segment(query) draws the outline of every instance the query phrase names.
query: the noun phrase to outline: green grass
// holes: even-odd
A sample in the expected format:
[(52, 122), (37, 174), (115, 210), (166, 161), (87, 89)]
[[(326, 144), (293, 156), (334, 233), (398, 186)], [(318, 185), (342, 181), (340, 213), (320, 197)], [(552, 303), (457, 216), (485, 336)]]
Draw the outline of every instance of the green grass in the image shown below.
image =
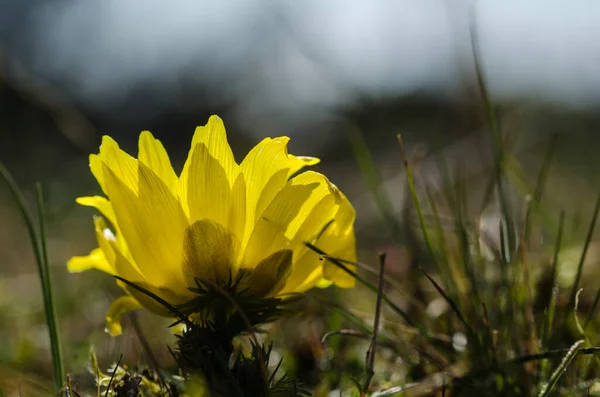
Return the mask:
[(45, 316), (48, 328), (52, 357), (55, 385), (58, 391), (62, 388), (65, 381), (65, 373), (63, 364), (59, 330), (58, 325), (56, 309), (52, 289), (52, 285), (49, 267), (46, 239), (45, 213), (44, 208), (43, 195), (41, 185), (37, 183), (36, 190), (38, 217), (38, 229), (36, 230), (34, 223), (34, 219), (20, 190), (11, 175), (1, 162), (0, 165), (0, 174), (8, 186), (15, 200), (26, 225), (36, 263), (42, 289)]
[[(393, 201), (401, 198), (388, 196), (365, 140), (357, 129), (349, 134), (351, 146), (393, 244), (389, 251), (408, 252), (410, 266), (398, 276), (393, 275), (394, 255), (361, 258), (364, 262), (354, 263), (330, 256), (313, 243), (306, 246), (357, 279), (356, 291), (314, 291), (302, 302), (294, 302), (296, 313), (273, 327), (285, 327), (288, 322), (298, 330), (318, 322), (317, 335), (299, 332), (292, 342), (286, 332), (272, 332), (263, 343), (247, 314), (265, 314), (255, 305), (245, 310), (223, 290), (220, 299), (239, 315), (240, 336), (235, 338), (237, 345), (218, 346), (223, 329), (197, 329), (185, 335), (197, 358), (201, 357), (206, 368), (217, 362), (223, 380), (238, 396), (255, 396), (248, 390), (261, 381), (272, 396), (314, 395), (325, 396), (335, 389), (343, 396), (571, 396), (600, 395), (600, 357), (597, 310), (600, 299), (600, 287), (595, 286), (590, 296), (581, 294), (584, 266), (591, 253), (600, 207), (600, 192), (592, 211), (584, 218), (587, 229), (580, 237), (568, 227), (570, 219), (565, 210), (546, 204), (546, 186), (552, 173), (556, 139), (550, 139), (536, 178), (530, 178), (509, 150), (515, 131), (502, 131), (495, 107), (491, 104), (482, 76), (478, 77), (496, 165), (488, 176), (481, 200), (475, 199), (460, 167), (451, 170), (442, 154), (436, 156), (443, 192), (437, 194), (420, 178), (400, 137), (398, 151), (406, 177), (406, 209), (404, 219), (393, 212)], [(169, 395), (167, 384), (185, 389), (188, 396), (200, 396), (209, 379), (192, 379), (181, 385), (185, 370), (156, 359), (144, 335), (152, 333), (135, 322), (136, 337), (143, 340), (144, 354), (151, 361), (149, 370), (139, 361), (126, 362), (122, 354), (113, 369), (101, 368), (94, 354), (90, 359), (94, 379), (100, 380), (98, 389), (81, 387), (69, 376), (85, 374), (86, 368), (75, 368), (72, 374), (65, 374), (54, 298), (48, 265), (44, 202), (41, 187), (37, 186), (37, 222), (10, 173), (0, 163), (0, 174), (8, 185), (26, 224), (38, 270), (50, 342), (55, 391), (75, 395), (120, 397), (129, 379), (140, 380), (141, 395)], [(571, 285), (559, 285), (559, 274), (565, 269), (564, 250), (583, 240)], [(477, 222), (494, 203), (498, 208), (497, 240), (490, 238)], [(516, 215), (511, 189), (517, 191), (525, 209), (523, 218)], [(181, 309), (162, 301), (184, 323), (189, 321)], [(185, 355), (180, 341), (169, 350), (176, 359)], [(218, 348), (221, 354), (217, 358), (205, 351)], [(279, 352), (283, 359), (275, 362), (271, 352)], [(532, 243), (539, 236), (545, 237), (540, 245)], [(356, 265), (356, 272), (347, 266)]]

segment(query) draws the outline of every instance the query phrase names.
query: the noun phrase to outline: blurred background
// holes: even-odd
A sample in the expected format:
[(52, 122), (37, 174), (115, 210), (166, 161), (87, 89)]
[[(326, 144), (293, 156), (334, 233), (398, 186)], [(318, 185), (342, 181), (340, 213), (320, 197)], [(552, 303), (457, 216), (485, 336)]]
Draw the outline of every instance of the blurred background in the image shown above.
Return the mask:
[[(75, 205), (74, 198), (101, 192), (88, 170), (87, 156), (97, 151), (102, 134), (112, 135), (128, 153), (136, 155), (138, 132), (148, 129), (164, 143), (176, 167), (182, 167), (195, 126), (204, 124), (212, 113), (223, 117), (237, 161), (262, 137), (289, 135), (291, 153), (322, 157), (318, 168), (343, 190), (356, 206), (361, 259), (372, 262), (374, 252), (385, 249), (393, 253), (398, 278), (406, 265), (402, 251), (395, 252), (354, 158), (347, 136), (361, 133), (370, 149), (399, 219), (405, 207), (405, 184), (396, 135), (401, 132), (420, 179), (430, 184), (435, 193), (450, 188), (440, 181), (433, 154), (443, 154), (452, 170), (460, 165), (474, 198), (486, 181), (492, 161), (474, 63), (474, 45), (504, 132), (512, 137), (510, 152), (520, 164), (520, 185), (513, 190), (518, 208), (538, 172), (551, 136), (558, 138), (547, 190), (551, 207), (566, 209), (573, 219), (572, 234), (577, 235), (579, 221), (586, 220), (596, 195), (600, 117), (600, 3), (589, 1), (478, 1), (446, 0), (361, 2), (344, 0), (289, 2), (270, 0), (181, 1), (170, 4), (158, 0), (22, 1), (0, 0), (0, 158), (33, 204), (33, 184), (39, 180), (45, 188), (51, 261), (67, 370), (84, 373), (90, 345), (94, 345), (104, 368), (125, 352), (125, 360), (135, 361), (142, 350), (131, 328), (121, 338), (111, 338), (102, 330), (105, 311), (113, 297), (121, 294), (110, 277), (99, 273), (67, 274), (65, 264), (72, 255), (84, 255), (95, 246), (91, 210)], [(16, 373), (42, 379), (50, 376), (48, 343), (39, 285), (25, 227), (5, 185), (0, 185), (0, 379)], [(168, 360), (163, 330), (146, 335), (162, 360)], [(160, 321), (141, 312), (138, 320), (144, 324)], [(328, 331), (325, 323), (307, 333)]]

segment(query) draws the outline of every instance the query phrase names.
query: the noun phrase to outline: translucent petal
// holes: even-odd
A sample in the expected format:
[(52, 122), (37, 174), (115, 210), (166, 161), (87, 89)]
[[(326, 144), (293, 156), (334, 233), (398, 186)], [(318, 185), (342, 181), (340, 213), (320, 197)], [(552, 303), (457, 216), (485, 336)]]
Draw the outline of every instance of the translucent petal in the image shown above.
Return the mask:
[[(324, 175), (311, 171), (307, 171), (291, 179), (287, 186), (314, 185), (318, 185), (311, 192), (310, 197), (306, 200), (298, 211), (296, 216), (289, 224), (285, 232), (287, 237), (291, 240), (297, 239), (301, 243), (313, 236), (321, 232), (324, 226), (332, 220), (334, 215), (337, 210), (337, 198), (339, 194), (334, 185), (332, 185)], [(317, 212), (313, 214), (316, 208)]]
[[(225, 171), (217, 159), (210, 155), (207, 147), (200, 142), (196, 147), (191, 156), (189, 167), (189, 172), (187, 182), (187, 203), (189, 218), (191, 223), (204, 218), (209, 218), (223, 225), (227, 225), (228, 221), (231, 203), (231, 188)], [(180, 183), (184, 183), (183, 179)]]
[(143, 163), (165, 182), (169, 189), (174, 190), (177, 182), (177, 177), (174, 171), (167, 153), (161, 142), (153, 137), (150, 131), (144, 131), (140, 134), (139, 141), (139, 150), (138, 159)]
[(283, 189), (279, 193), (263, 213), (253, 229), (245, 249), (244, 258), (243, 262), (245, 267), (255, 266), (265, 257), (274, 252), (290, 247), (290, 240), (286, 237), (285, 233), (289, 225), (296, 217), (311, 195), (312, 191), (319, 187), (318, 183), (303, 185), (290, 185)]
[(247, 201), (246, 228), (247, 232), (252, 228), (255, 222), (263, 211), (277, 194), (286, 184), (289, 178), (305, 166), (317, 164), (320, 160), (316, 158), (289, 155), (287, 149), (288, 137), (279, 137), (274, 139), (266, 138), (251, 150), (241, 163), (240, 168), (245, 177), (247, 186)]
[[(140, 273), (137, 269), (113, 244), (113, 248), (115, 252), (116, 258), (115, 268), (118, 276), (130, 282), (134, 283), (139, 287), (156, 295), (171, 304), (176, 305), (184, 303), (190, 300), (193, 296), (191, 292), (186, 288), (175, 290), (161, 284), (155, 285), (148, 282), (145, 274)], [(128, 284), (118, 280), (117, 284), (124, 289), (147, 309), (159, 315), (168, 316), (172, 315), (166, 307), (147, 294), (133, 287)]]
[(123, 237), (127, 241), (127, 245), (130, 252), (141, 272), (150, 283), (157, 285), (168, 285), (174, 288), (183, 287), (183, 278), (180, 267), (182, 252), (182, 244), (184, 232), (188, 224), (184, 213), (177, 199), (161, 179), (142, 163), (139, 163), (139, 196), (133, 191), (109, 168), (105, 166), (104, 171), (108, 191)]
[(211, 220), (205, 219), (194, 223), (186, 230), (184, 242), (183, 269), (188, 286), (195, 286), (195, 279), (211, 281), (215, 283), (222, 284), (231, 276), (235, 276), (233, 273), (233, 262), (237, 256), (240, 248), (240, 244), (236, 237), (228, 230), (219, 224)]
[(233, 154), (227, 140), (226, 132), (222, 120), (217, 116), (211, 116), (208, 121), (207, 125), (202, 127), (197, 127), (193, 137), (188, 157), (185, 163), (180, 177), (179, 188), (179, 193), (183, 203), (187, 203), (187, 190), (189, 186), (188, 178), (192, 177), (198, 179), (190, 169), (194, 153), (199, 144), (205, 147), (208, 153), (220, 166), (223, 170), (226, 179), (230, 187), (232, 186), (239, 173), (239, 167), (235, 161)]
[[(339, 210), (336, 215), (335, 220), (323, 233), (317, 241), (316, 245), (325, 252), (332, 256), (354, 262), (356, 261), (356, 244), (354, 230), (355, 211), (349, 201), (340, 192), (342, 199)], [(323, 269), (323, 274), (326, 279), (333, 281), (336, 286), (344, 288), (351, 288), (355, 286), (356, 280), (350, 275), (341, 269), (330, 261), (325, 261)], [(346, 265), (350, 270), (355, 271), (355, 265)]]
[(236, 163), (230, 146), (227, 140), (226, 131), (222, 119), (214, 114), (209, 118), (208, 123), (204, 126), (200, 126), (196, 128), (192, 141), (192, 148), (199, 143), (204, 144), (208, 149), (210, 155), (216, 159), (224, 169), (230, 183), (233, 184), (239, 172), (237, 163)]
[(123, 315), (128, 312), (140, 309), (142, 306), (136, 299), (130, 296), (122, 296), (113, 301), (107, 312), (105, 322), (106, 320), (106, 331), (112, 336), (119, 336), (122, 332), (121, 320)]
[(323, 275), (323, 265), (324, 261), (320, 259), (320, 255), (307, 248), (304, 248), (296, 252), (297, 258), (293, 264), (293, 269), (289, 276), (285, 286), (279, 294), (297, 293), (306, 291), (316, 286), (320, 283), (324, 284), (324, 287), (330, 285), (332, 281), (324, 280)]
[(231, 192), (231, 202), (228, 226), (229, 230), (236, 236), (239, 241), (244, 241), (245, 235), (244, 237), (246, 217), (246, 185), (244, 176), (241, 172), (236, 179)]
[(105, 257), (109, 264), (111, 269), (109, 273), (114, 274), (114, 264), (116, 260), (115, 253), (112, 245), (116, 240), (114, 235), (107, 226), (106, 223), (102, 217), (95, 217), (94, 221), (96, 237), (99, 247), (103, 252)]
[(263, 297), (272, 296), (278, 293), (282, 289), (291, 270), (293, 251), (285, 249), (273, 253), (261, 261), (255, 268), (251, 269), (242, 284), (247, 287), (250, 294), (259, 297)]
[(138, 161), (120, 149), (117, 143), (110, 136), (103, 136), (99, 155), (90, 155), (90, 167), (93, 174), (96, 178), (105, 194), (110, 197), (106, 185), (106, 177), (104, 167), (106, 166), (114, 171), (125, 186), (129, 187), (133, 191), (137, 194), (138, 182)]

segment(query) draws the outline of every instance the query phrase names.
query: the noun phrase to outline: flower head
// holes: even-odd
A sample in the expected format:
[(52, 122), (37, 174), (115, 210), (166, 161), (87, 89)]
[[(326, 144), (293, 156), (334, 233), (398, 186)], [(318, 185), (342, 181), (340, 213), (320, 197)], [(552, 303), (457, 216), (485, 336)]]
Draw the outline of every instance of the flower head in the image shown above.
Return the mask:
[[(302, 168), (316, 164), (319, 160), (315, 158), (289, 155), (287, 151), (288, 137), (267, 138), (254, 147), (240, 164), (236, 162), (226, 138), (225, 128), (220, 118), (212, 115), (206, 126), (196, 128), (189, 155), (179, 176), (174, 171), (164, 147), (147, 131), (140, 133), (138, 159), (123, 152), (112, 138), (104, 135), (99, 153), (90, 155), (90, 168), (106, 197), (79, 197), (77, 203), (94, 207), (103, 215), (94, 219), (98, 247), (87, 256), (71, 258), (67, 268), (74, 273), (94, 268), (130, 281), (174, 305), (182, 304), (195, 297), (190, 288), (196, 286), (196, 280), (205, 280), (221, 285), (240, 274), (248, 293), (256, 297), (275, 297), (333, 283), (341, 287), (354, 287), (354, 279), (305, 246), (304, 242), (310, 242), (329, 254), (351, 261), (355, 261), (354, 209), (346, 198), (324, 175), (311, 171), (298, 173)], [(113, 334), (121, 333), (119, 318), (126, 311), (144, 307), (158, 314), (168, 315), (167, 310), (151, 298), (126, 284), (119, 283), (129, 294), (114, 301), (107, 315), (108, 330)]]

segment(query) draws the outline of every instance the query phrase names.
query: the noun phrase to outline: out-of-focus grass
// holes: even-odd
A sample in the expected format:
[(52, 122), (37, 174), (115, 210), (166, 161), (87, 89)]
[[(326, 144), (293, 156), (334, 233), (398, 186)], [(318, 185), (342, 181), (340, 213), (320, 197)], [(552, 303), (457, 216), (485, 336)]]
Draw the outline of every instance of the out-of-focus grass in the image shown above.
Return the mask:
[[(600, 187), (595, 173), (593, 146), (576, 135), (550, 141), (519, 156), (511, 152), (514, 131), (499, 128), (498, 169), (483, 171), (475, 178), (464, 178), (465, 168), (450, 166), (442, 151), (433, 154), (440, 168), (438, 186), (432, 186), (412, 161), (409, 143), (404, 161), (399, 147), (394, 158), (387, 155), (384, 174), (412, 171), (408, 197), (389, 196), (381, 187), (381, 145), (370, 153), (358, 130), (354, 130), (354, 147), (385, 220), (372, 230), (359, 232), (360, 258), (369, 267), (359, 266), (359, 273), (368, 287), (360, 285), (353, 291), (316, 290), (296, 306), (299, 314), (271, 325), (265, 338), (276, 342), (275, 354), (284, 358), (283, 368), (322, 395), (331, 390), (342, 390), (346, 396), (356, 392), (355, 378), (364, 386), (366, 357), (373, 329), (377, 291), (376, 251), (386, 249), (388, 256), (378, 341), (370, 390), (371, 395), (425, 396), (430, 395), (501, 395), (514, 396), (553, 395), (577, 396), (595, 392), (600, 372), (595, 346), (598, 342), (597, 306), (600, 294), (595, 276), (600, 252), (594, 234), (594, 196)], [(136, 334), (126, 322), (124, 335), (114, 340), (103, 333), (103, 318), (111, 295), (121, 294), (109, 277), (93, 273), (69, 276), (64, 269), (64, 255), (86, 253), (93, 234), (85, 211), (66, 205), (50, 208), (48, 216), (59, 219), (49, 223), (49, 251), (66, 366), (76, 391), (96, 395), (92, 377), (86, 369), (90, 344), (94, 345), (104, 371), (123, 354), (123, 362), (132, 365), (149, 361)], [(19, 260), (4, 268), (0, 286), (0, 388), (10, 395), (47, 395), (52, 389), (50, 355), (40, 294), (32, 287), (37, 282), (34, 265), (21, 248)], [(139, 318), (154, 355), (166, 370), (175, 370), (165, 344), (174, 342), (163, 320), (141, 312)], [(50, 191), (68, 196), (50, 202), (71, 202), (77, 191), (60, 192), (60, 186)], [(354, 174), (342, 179), (340, 186), (361, 186)], [(408, 209), (400, 217), (391, 207), (404, 199)], [(506, 205), (499, 203), (498, 180), (503, 180)], [(583, 290), (575, 311), (575, 298), (580, 286)], [(388, 141), (394, 143), (395, 130), (391, 126)], [(574, 320), (577, 314), (585, 336)], [(75, 165), (85, 171), (85, 160)], [(5, 217), (13, 226), (13, 213)], [(321, 338), (330, 333), (325, 344)]]

